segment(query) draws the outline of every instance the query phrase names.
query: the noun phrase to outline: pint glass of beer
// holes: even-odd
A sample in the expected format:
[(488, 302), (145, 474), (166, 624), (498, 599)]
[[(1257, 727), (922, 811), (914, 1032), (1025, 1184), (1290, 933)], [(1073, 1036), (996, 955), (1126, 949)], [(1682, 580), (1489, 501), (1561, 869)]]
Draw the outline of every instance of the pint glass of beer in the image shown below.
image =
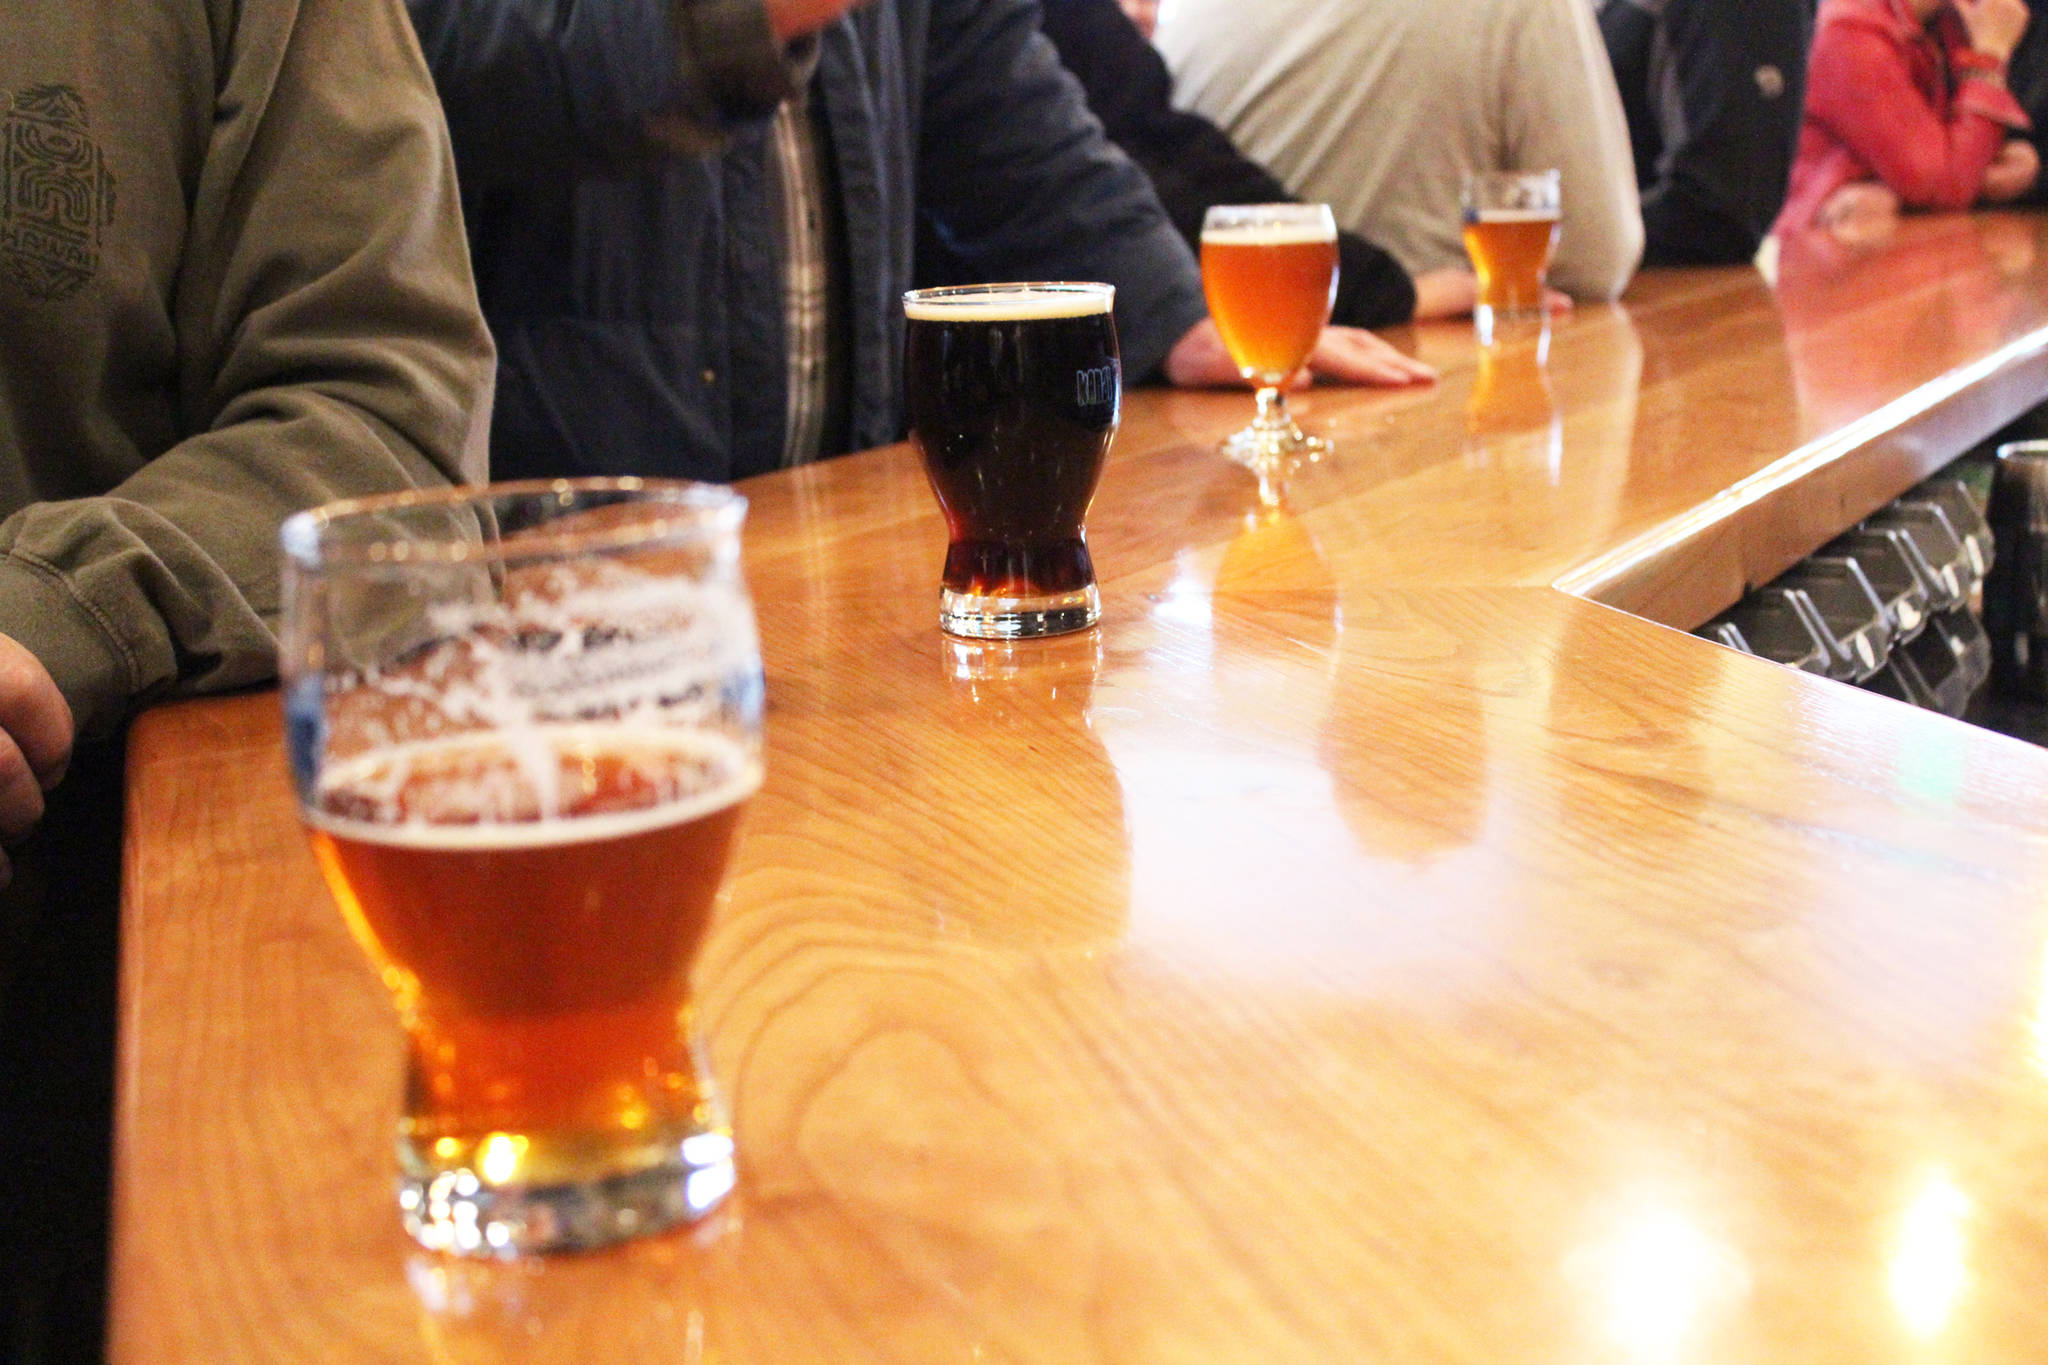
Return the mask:
[(1536, 172), (1466, 172), (1462, 182), (1462, 216), (1464, 241), (1478, 281), (1476, 317), (1483, 333), (1496, 318), (1542, 314), (1545, 274), (1558, 238), (1561, 206), (1560, 174), (1556, 169)]
[(1120, 359), (1112, 315), (1113, 287), (1089, 283), (1031, 283), (920, 290), (906, 293), (906, 399), (912, 438), (948, 525), (949, 546), (942, 575), (940, 621), (943, 632), (972, 639), (1010, 639), (1059, 634), (1088, 628), (1100, 620), (1100, 599), (1083, 523), (1120, 418)]
[(1257, 388), (1258, 412), (1253, 424), (1228, 439), (1221, 448), (1228, 457), (1258, 469), (1301, 456), (1313, 457), (1328, 450), (1327, 442), (1304, 435), (1287, 414), (1281, 385), (1307, 361), (1331, 315), (1338, 278), (1337, 231), (1328, 205), (1272, 204), (1211, 207), (1206, 213), (1200, 243), (1202, 279), (1211, 314), (1241, 375)]
[(285, 523), (285, 605), (280, 647), (290, 758), (315, 854), (344, 918), (392, 995), (408, 1038), (408, 1072), (398, 1139), (398, 1203), (405, 1228), (428, 1249), (496, 1256), (601, 1245), (704, 1214), (733, 1186), (733, 1143), (692, 1030), (691, 970), (723, 878), (741, 811), (761, 780), (762, 681), (755, 627), (737, 553), (745, 501), (725, 488), (620, 479), (431, 491), (338, 503)]

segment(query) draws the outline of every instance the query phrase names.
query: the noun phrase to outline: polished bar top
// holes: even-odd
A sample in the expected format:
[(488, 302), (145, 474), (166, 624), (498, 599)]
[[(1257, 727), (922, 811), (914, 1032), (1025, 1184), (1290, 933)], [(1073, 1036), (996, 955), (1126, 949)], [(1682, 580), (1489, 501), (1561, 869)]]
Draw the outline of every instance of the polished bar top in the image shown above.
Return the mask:
[(601, 1254), (503, 1266), (450, 1262), (409, 1249), (390, 1201), (400, 1032), (320, 885), (291, 808), (273, 696), (179, 704), (144, 716), (131, 743), (111, 1358), (125, 1362), (1630, 1362), (2029, 1362), (2048, 1339), (2048, 753), (1845, 687), (1782, 670), (1600, 604), (1690, 626), (2048, 394), (2048, 220), (1984, 216), (1912, 222), (1882, 251), (1786, 259), (1776, 292), (1748, 270), (1645, 277), (1627, 299), (1482, 351), (1465, 324), (1395, 334), (1445, 372), (1432, 390), (1306, 393), (1296, 407), (1339, 451), (1291, 480), (1277, 512), (1210, 447), (1249, 413), (1247, 394), (1134, 394), (1090, 526), (1107, 608), (1097, 632), (1017, 647), (950, 642), (933, 627), (943, 529), (910, 452), (896, 447), (755, 481), (747, 551), (770, 681), (770, 763), (699, 978), (711, 1057), (733, 1107), (743, 1171), (732, 1209), (692, 1232)]

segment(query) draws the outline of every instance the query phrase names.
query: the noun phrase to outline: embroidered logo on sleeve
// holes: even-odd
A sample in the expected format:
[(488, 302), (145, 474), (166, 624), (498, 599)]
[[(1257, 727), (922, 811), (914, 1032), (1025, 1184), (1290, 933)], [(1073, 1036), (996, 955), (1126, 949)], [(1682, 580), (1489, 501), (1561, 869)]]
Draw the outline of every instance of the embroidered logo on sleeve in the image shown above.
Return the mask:
[(34, 297), (47, 300), (68, 299), (94, 277), (99, 267), (102, 230), (111, 223), (115, 206), (115, 184), (101, 149), (89, 134), (87, 107), (76, 89), (60, 84), (28, 88), (14, 98), (0, 126), (0, 274)]

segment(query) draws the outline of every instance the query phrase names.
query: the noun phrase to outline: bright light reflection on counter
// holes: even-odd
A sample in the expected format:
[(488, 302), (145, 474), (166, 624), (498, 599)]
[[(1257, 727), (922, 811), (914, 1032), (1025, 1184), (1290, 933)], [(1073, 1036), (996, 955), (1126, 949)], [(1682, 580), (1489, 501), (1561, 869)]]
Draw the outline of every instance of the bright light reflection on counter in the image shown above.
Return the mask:
[(1178, 572), (1152, 606), (1152, 614), (1161, 620), (1206, 632), (1211, 628), (1213, 617), (1210, 588), (1202, 579), (1195, 566), (1191, 555), (1183, 550), (1178, 559)]
[(1574, 1252), (1566, 1263), (1566, 1273), (1591, 1300), (1589, 1306), (1612, 1344), (1629, 1360), (1646, 1365), (1672, 1365), (1691, 1356), (1690, 1350), (1724, 1309), (1748, 1297), (1753, 1281), (1747, 1261), (1735, 1248), (1711, 1235), (1681, 1208), (1647, 1201), (1632, 1208), (1615, 1223), (1607, 1236)]
[(2040, 970), (2038, 993), (2032, 1030), (2032, 1062), (2043, 1077), (2048, 1077), (2048, 952), (2044, 952)]
[(1934, 730), (1914, 727), (1901, 737), (1898, 761), (1899, 783), (1906, 791), (1928, 802), (1946, 807), (1955, 806), (1966, 775), (1967, 753), (1949, 735)]
[(1970, 1200), (1943, 1169), (1931, 1172), (1907, 1208), (1900, 1226), (1890, 1270), (1889, 1287), (1894, 1306), (1913, 1335), (1925, 1341), (1944, 1332), (1968, 1283), (1966, 1222), (1973, 1207)]

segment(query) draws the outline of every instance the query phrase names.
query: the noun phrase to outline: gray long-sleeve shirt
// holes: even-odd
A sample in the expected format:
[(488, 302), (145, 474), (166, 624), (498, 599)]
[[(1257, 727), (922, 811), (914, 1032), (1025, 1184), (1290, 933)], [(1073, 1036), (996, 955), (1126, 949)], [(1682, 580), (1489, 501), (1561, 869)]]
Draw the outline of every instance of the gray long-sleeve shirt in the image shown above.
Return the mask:
[(493, 352), (474, 299), (445, 129), (399, 0), (0, 0), (0, 137), (8, 148), (0, 191), (0, 632), (20, 640), (50, 669), (86, 733), (112, 726), (133, 701), (174, 688), (228, 687), (271, 676), (278, 593), (276, 526), (289, 511), (348, 495), (481, 475)]
[(1220, 124), (1244, 153), (1272, 170), (1295, 194), (1330, 204), (1340, 224), (1384, 246), (1412, 274), (1466, 263), (1459, 220), (1461, 171), (1558, 168), (1563, 174), (1563, 232), (1549, 281), (1577, 297), (1609, 299), (1625, 288), (1643, 252), (1643, 228), (1627, 127), (1605, 51), (1587, 0), (1345, 0), (1180, 0), (1164, 10), (1157, 40), (1174, 72), (1178, 101)]

